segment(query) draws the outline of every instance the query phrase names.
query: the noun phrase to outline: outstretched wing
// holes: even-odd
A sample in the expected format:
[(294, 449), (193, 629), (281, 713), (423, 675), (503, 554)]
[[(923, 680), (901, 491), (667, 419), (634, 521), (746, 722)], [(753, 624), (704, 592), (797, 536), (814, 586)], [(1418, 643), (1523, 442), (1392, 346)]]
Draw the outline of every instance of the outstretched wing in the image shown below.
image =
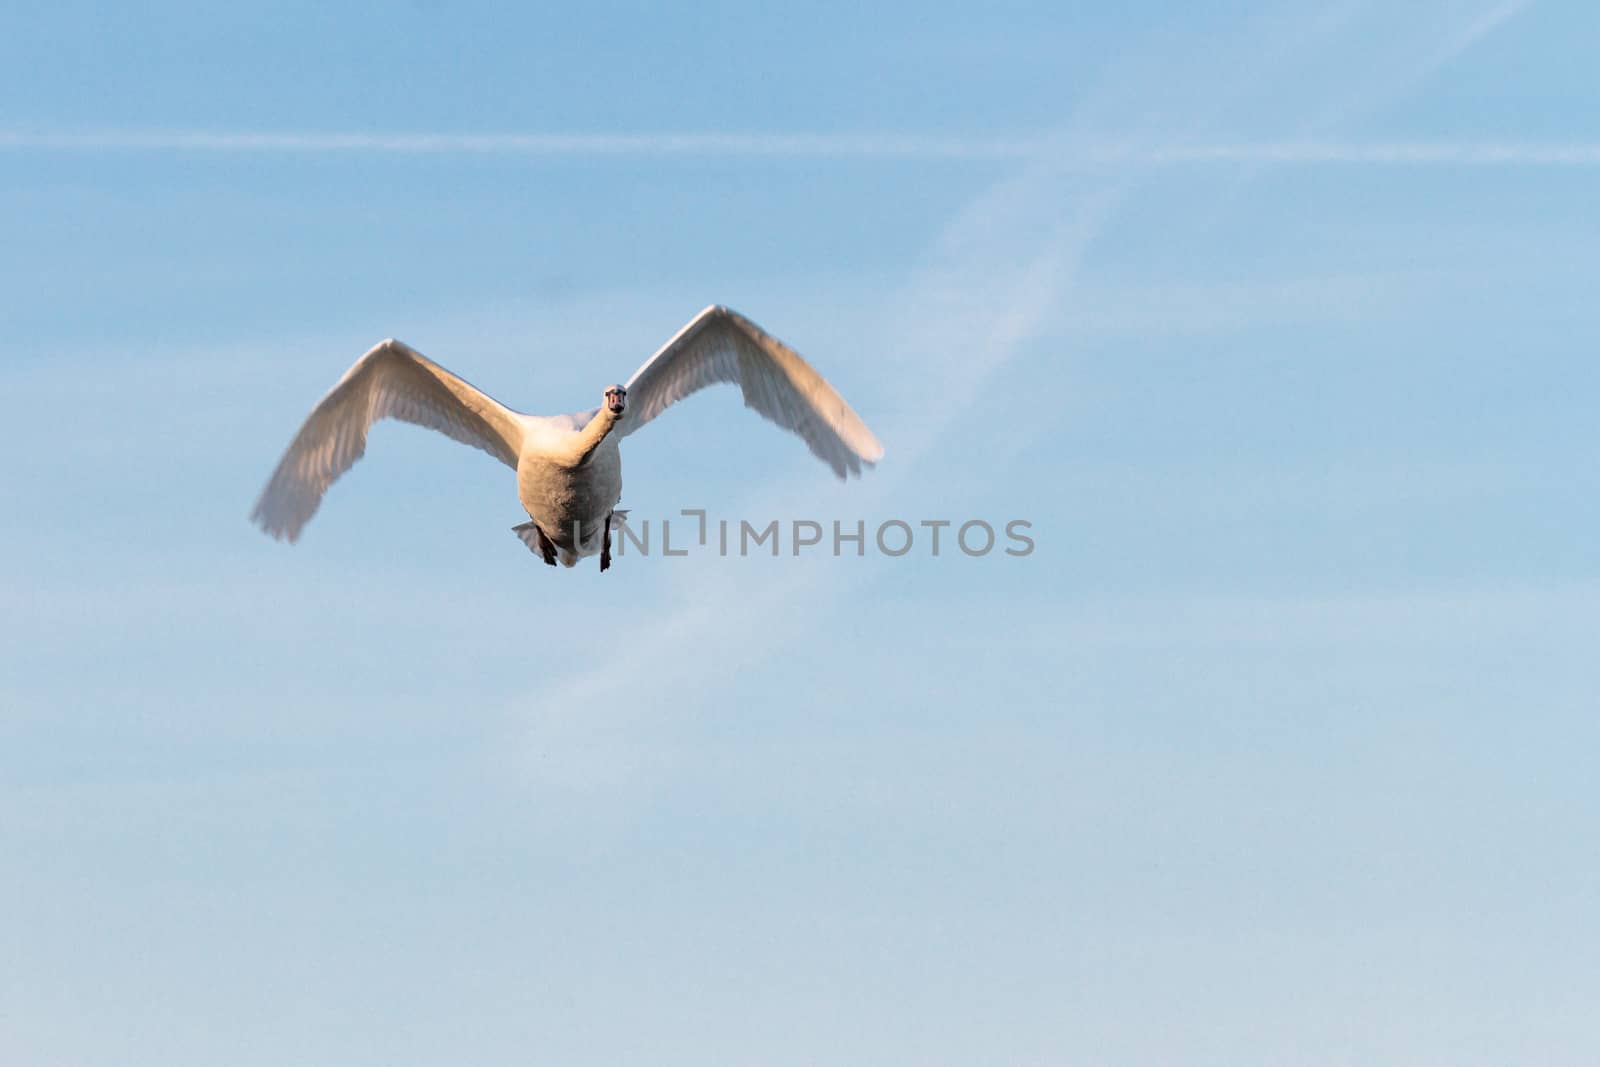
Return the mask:
[(397, 340), (381, 341), (358, 360), (312, 411), (290, 445), (256, 503), (251, 517), (267, 534), (294, 542), (319, 505), (328, 487), (364, 454), (368, 431), (373, 423), (388, 416), (430, 428), (489, 453), (515, 469), (522, 443), (523, 429), (519, 415)]
[(884, 449), (864, 423), (832, 386), (793, 350), (738, 313), (721, 305), (704, 309), (636, 372), (628, 384), (628, 413), (618, 429), (624, 436), (637, 430), (674, 403), (719, 381), (740, 385), (745, 404), (769, 420), (801, 437), (815, 454), (841, 479), (879, 461)]

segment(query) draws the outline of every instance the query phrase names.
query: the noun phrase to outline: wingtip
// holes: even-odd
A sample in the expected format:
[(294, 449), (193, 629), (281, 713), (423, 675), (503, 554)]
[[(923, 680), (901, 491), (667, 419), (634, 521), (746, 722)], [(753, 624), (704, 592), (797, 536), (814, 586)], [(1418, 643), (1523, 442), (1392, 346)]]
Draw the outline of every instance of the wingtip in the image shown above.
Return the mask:
[(295, 544), (298, 538), (298, 534), (292, 534), (285, 530), (272, 528), (263, 523), (257, 522), (253, 524), (264, 534), (275, 542), (281, 542), (286, 541), (291, 545)]
[(272, 523), (267, 517), (260, 503), (251, 512), (248, 521), (265, 535), (269, 537), (276, 542), (286, 541), (293, 546), (297, 541), (302, 531), (298, 528), (286, 527)]

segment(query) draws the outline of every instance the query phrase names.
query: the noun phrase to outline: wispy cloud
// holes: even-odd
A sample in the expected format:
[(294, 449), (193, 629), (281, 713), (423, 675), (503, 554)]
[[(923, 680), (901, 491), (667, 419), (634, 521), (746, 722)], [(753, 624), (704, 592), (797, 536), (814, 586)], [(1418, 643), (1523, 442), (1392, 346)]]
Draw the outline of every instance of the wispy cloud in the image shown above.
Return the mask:
[(592, 158), (635, 156), (679, 156), (765, 158), (1012, 161), (1046, 163), (1052, 166), (1166, 166), (1211, 164), (1429, 166), (1600, 166), (1600, 142), (1435, 141), (1363, 141), (1330, 139), (1163, 141), (1151, 138), (1139, 143), (1046, 136), (990, 138), (898, 134), (582, 133), (578, 134), (510, 133), (486, 134), (116, 130), (74, 131), (33, 131), (0, 129), (0, 151), (80, 153), (129, 152), (288, 155), (463, 155)]
[(1248, 142), (1178, 145), (1126, 153), (1127, 161), (1155, 164), (1207, 163), (1393, 165), (1508, 166), (1600, 166), (1600, 143), (1443, 142), (1433, 141), (1356, 142), (1321, 140), (1297, 140), (1280, 142)]
[[(1021, 164), (955, 215), (933, 243), (929, 257), (885, 307), (885, 373), (894, 373), (906, 415), (882, 426), (892, 461), (850, 490), (858, 505), (886, 499), (998, 374), (1072, 301), (1082, 260), (1140, 189), (1139, 167), (1234, 164), (1333, 165), (1591, 165), (1600, 163), (1600, 146), (1317, 140), (1239, 142), (1204, 138), (1103, 140), (1078, 125), (1071, 135), (1001, 140), (898, 137), (685, 137), (606, 140), (612, 152), (690, 151), (708, 153), (1013, 160)], [(781, 578), (753, 585), (734, 569), (692, 564), (681, 569), (676, 611), (641, 623), (624, 617), (605, 639), (625, 654), (599, 668), (545, 680), (516, 704), (531, 717), (527, 753), (539, 755), (539, 785), (583, 791), (595, 787), (610, 791), (619, 780), (653, 789), (652, 771), (665, 771), (680, 756), (671, 731), (662, 729), (661, 704), (688, 711), (709, 685), (721, 684), (736, 667), (790, 652), (850, 623), (833, 618), (828, 607), (854, 580), (844, 568), (789, 567)], [(810, 483), (773, 485), (762, 495), (787, 502), (791, 514), (826, 513)], [(779, 513), (776, 508), (752, 506), (747, 514)], [(629, 700), (596, 699), (606, 693), (630, 694)], [(1306, 47), (1320, 35), (1307, 32)]]
[(0, 149), (19, 151), (107, 152), (124, 151), (289, 154), (490, 155), (560, 156), (667, 155), (701, 155), (789, 157), (1026, 158), (1039, 152), (1039, 142), (1027, 139), (973, 139), (895, 134), (824, 135), (802, 134), (751, 134), (700, 132), (639, 134), (621, 133), (393, 133), (140, 130), (39, 131), (0, 129)]
[(1447, 37), (1441, 48), (1434, 56), (1429, 71), (1450, 61), (1470, 48), (1480, 40), (1533, 5), (1534, 0), (1506, 0), (1483, 11), (1475, 18), (1468, 21), (1455, 32)]

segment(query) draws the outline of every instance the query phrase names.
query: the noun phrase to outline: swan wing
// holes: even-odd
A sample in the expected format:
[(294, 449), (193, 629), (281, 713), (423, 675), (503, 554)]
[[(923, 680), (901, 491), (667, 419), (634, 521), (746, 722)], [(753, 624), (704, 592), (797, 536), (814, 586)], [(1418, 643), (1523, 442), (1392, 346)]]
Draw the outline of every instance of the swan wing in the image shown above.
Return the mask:
[(882, 445), (839, 393), (796, 352), (732, 309), (714, 305), (703, 310), (637, 370), (628, 383), (628, 413), (618, 429), (625, 436), (639, 429), (675, 403), (714, 383), (735, 383), (741, 388), (746, 406), (805, 441), (810, 450), (842, 479), (876, 463), (884, 455)]
[(362, 356), (310, 413), (288, 448), (258, 499), (250, 517), (271, 536), (295, 541), (320, 504), (326, 489), (364, 454), (368, 429), (385, 416), (437, 430), (456, 440), (483, 450), (515, 470), (523, 439), (523, 417), (403, 343), (392, 339), (379, 343)]

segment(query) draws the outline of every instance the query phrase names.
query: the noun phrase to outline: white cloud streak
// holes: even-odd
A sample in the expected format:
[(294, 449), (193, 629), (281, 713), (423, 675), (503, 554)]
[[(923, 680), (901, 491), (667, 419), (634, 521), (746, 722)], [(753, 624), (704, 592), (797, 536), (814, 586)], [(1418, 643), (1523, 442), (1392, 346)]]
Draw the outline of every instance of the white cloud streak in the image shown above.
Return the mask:
[(889, 134), (750, 134), (710, 133), (612, 134), (475, 134), (113, 130), (68, 132), (0, 130), (0, 151), (15, 153), (98, 153), (121, 152), (278, 155), (507, 156), (559, 158), (652, 157), (994, 161), (1044, 162), (1053, 167), (1095, 166), (1270, 165), (1600, 167), (1600, 142), (1432, 141), (1362, 141), (1311, 139), (1128, 143), (1051, 137), (971, 138)]
[[(952, 219), (935, 242), (929, 258), (891, 302), (884, 328), (895, 343), (883, 347), (915, 361), (896, 369), (912, 417), (883, 426), (893, 462), (851, 489), (858, 503), (886, 497), (988, 384), (1075, 294), (1078, 263), (1139, 187), (1137, 168), (1191, 164), (1600, 165), (1600, 147), (1316, 140), (1240, 143), (1199, 138), (1099, 140), (1080, 127), (1070, 135), (1008, 140), (928, 139), (913, 137), (794, 137), (682, 135), (672, 137), (519, 139), (507, 143), (512, 151), (931, 158), (1013, 161), (1012, 176), (997, 181)], [(828, 605), (851, 579), (840, 569), (790, 567), (783, 578), (755, 588), (733, 571), (702, 565), (683, 572), (676, 611), (608, 629), (606, 643), (627, 653), (601, 666), (548, 680), (516, 703), (530, 715), (530, 733), (520, 755), (537, 753), (538, 783), (548, 804), (570, 789), (585, 797), (586, 811), (596, 789), (611, 793), (624, 781), (648, 791), (683, 755), (672, 730), (660, 730), (661, 705), (679, 694), (687, 705), (736, 666), (746, 667), (840, 624), (829, 616)], [(824, 490), (781, 484), (765, 495), (789, 502), (791, 515), (826, 510), (809, 506)], [(595, 702), (595, 693), (629, 694), (627, 699)], [(499, 140), (475, 141), (481, 150)]]
[(1477, 42), (1532, 6), (1534, 0), (1503, 0), (1505, 1), (1484, 11), (1476, 18), (1469, 21), (1456, 33), (1448, 37), (1434, 60), (1436, 66), (1450, 61), (1473, 46)]
[(0, 130), (0, 150), (108, 152), (123, 151), (293, 154), (504, 155), (571, 157), (694, 155), (817, 158), (833, 157), (980, 158), (1008, 159), (1029, 158), (1040, 149), (1034, 140), (971, 139), (889, 134), (835, 135), (696, 133), (621, 134), (607, 133), (495, 133), (487, 134), (117, 130), (66, 132)]

